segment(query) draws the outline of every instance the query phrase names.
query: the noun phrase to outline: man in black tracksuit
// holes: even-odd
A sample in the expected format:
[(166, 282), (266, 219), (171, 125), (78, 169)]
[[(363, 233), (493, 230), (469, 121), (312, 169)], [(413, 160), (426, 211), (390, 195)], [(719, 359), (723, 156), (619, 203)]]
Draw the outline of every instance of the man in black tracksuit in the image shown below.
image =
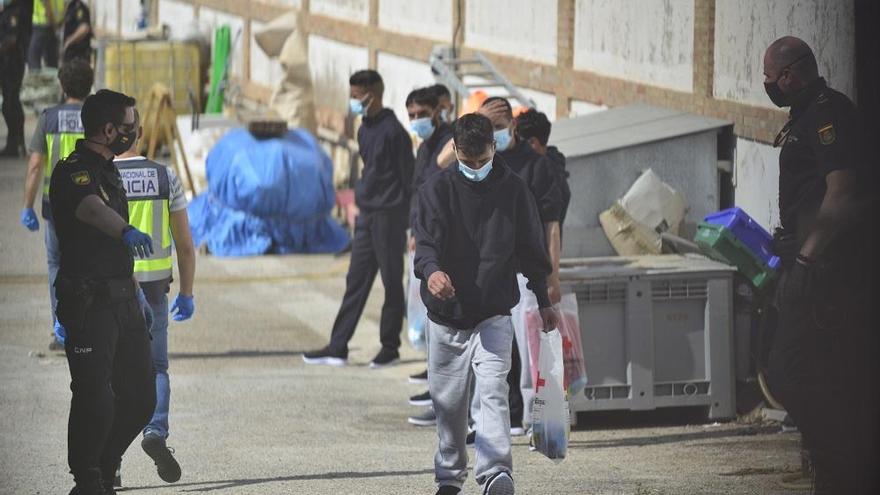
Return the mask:
[(365, 305), (377, 272), (381, 274), (385, 295), (380, 324), (381, 349), (371, 363), (371, 367), (376, 368), (390, 365), (399, 359), (400, 335), (405, 308), (403, 285), (403, 263), (413, 167), (412, 141), (392, 110), (382, 107), (383, 82), (377, 71), (363, 70), (352, 75), (350, 79), (350, 109), (352, 113), (363, 116), (362, 124), (358, 131), (358, 144), (364, 166), (361, 178), (355, 188), (356, 207), (360, 210), (356, 223), (349, 270), (346, 279), (346, 291), (332, 331), (330, 343), (325, 348), (304, 354), (304, 362), (311, 364), (345, 365), (348, 357), (348, 345)]
[(412, 187), (413, 194), (410, 212), (410, 227), (415, 219), (418, 190), (432, 176), (441, 171), (441, 156), (446, 145), (452, 140), (453, 132), (452, 126), (440, 118), (439, 111), (439, 101), (434, 91), (429, 88), (421, 88), (411, 92), (407, 98), (406, 105), (410, 120), (411, 131), (423, 140), (416, 153)]
[[(497, 153), (514, 173), (525, 181), (536, 202), (541, 220), (544, 226), (543, 239), (553, 267), (547, 282), (551, 304), (559, 303), (561, 297), (559, 285), (560, 221), (564, 200), (553, 173), (554, 166), (548, 158), (539, 154), (525, 141), (518, 138), (511, 105), (505, 98), (493, 97), (487, 99), (478, 112), (489, 117), (493, 124)], [(510, 402), (512, 433), (522, 435), (530, 418), (530, 404), (533, 393), (529, 359), (527, 334), (523, 319), (516, 316), (522, 312), (515, 308), (513, 322), (515, 331), (513, 363), (508, 379), (511, 393)], [(521, 290), (525, 287), (525, 278), (517, 277)], [(479, 406), (475, 400), (474, 409)]]
[(477, 430), (475, 477), (487, 495), (514, 494), (506, 376), (511, 366), (513, 331), (509, 310), (517, 304), (520, 295), (516, 280), (517, 271), (524, 273), (539, 302), (544, 332), (556, 327), (556, 315), (550, 304), (546, 283), (551, 267), (543, 239), (543, 226), (532, 194), (524, 181), (509, 169), (504, 160), (495, 151), (491, 122), (482, 115), (468, 114), (455, 122), (455, 149), (459, 164), (436, 173), (420, 188), (415, 226), (416, 246), (415, 272), (422, 281), (421, 296), (428, 310), (429, 386), (437, 416), (438, 447), (435, 457), (435, 479), (439, 487), (437, 495), (453, 495), (460, 492), (467, 475), (468, 392), (476, 376), (475, 396), (480, 403), (481, 414), (475, 417)]

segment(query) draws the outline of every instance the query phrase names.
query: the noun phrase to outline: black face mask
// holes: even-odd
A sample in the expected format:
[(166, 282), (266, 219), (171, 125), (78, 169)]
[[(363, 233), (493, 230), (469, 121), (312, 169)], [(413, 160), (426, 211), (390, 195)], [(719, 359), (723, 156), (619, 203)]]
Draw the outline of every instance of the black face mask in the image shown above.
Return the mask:
[(788, 100), (787, 96), (778, 85), (778, 78), (776, 81), (764, 83), (765, 91), (772, 102), (778, 107), (784, 107), (788, 106)]
[(791, 104), (789, 96), (779, 87), (778, 82), (786, 69), (788, 69), (799, 62), (813, 55), (809, 53), (803, 55), (789, 64), (780, 69), (779, 75), (774, 82), (764, 82), (765, 91), (772, 102), (778, 107), (785, 107)]
[(137, 136), (137, 130), (134, 130), (128, 133), (122, 133), (117, 127), (117, 135), (115, 139), (106, 146), (116, 155), (120, 155), (129, 149)]

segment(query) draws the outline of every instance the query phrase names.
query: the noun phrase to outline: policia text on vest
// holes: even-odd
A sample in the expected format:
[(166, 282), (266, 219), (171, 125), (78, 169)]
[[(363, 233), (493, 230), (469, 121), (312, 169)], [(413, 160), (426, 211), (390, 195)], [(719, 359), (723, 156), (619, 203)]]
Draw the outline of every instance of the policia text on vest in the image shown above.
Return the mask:
[(171, 248), (169, 199), (171, 194), (169, 173), (167, 167), (146, 159), (135, 159), (131, 160), (115, 160), (129, 203), (129, 223), (152, 238), (154, 253), (145, 259), (135, 259), (134, 273), (139, 282), (147, 282), (172, 279), (172, 252)]

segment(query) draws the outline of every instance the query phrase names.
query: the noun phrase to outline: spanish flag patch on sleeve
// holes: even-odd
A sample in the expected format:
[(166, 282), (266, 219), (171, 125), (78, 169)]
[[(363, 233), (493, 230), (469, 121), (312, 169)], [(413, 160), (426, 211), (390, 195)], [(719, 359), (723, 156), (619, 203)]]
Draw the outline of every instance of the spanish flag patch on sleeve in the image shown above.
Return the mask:
[(74, 184), (80, 186), (84, 186), (90, 184), (91, 181), (89, 173), (86, 171), (79, 171), (71, 174), (71, 178)]
[(822, 145), (829, 145), (835, 142), (836, 138), (836, 133), (832, 123), (830, 123), (823, 126), (817, 131), (819, 136), (819, 140)]

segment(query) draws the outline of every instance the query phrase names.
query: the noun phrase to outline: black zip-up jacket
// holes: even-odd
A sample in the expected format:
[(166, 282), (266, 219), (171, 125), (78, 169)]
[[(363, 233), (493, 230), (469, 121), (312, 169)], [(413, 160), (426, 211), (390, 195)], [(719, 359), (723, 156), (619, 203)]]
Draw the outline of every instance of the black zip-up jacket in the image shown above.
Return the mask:
[(550, 159), (534, 151), (526, 141), (519, 141), (512, 147), (504, 151), (496, 153), (496, 157), (500, 155), (514, 173), (524, 180), (535, 198), (542, 223), (547, 223), (560, 220), (563, 203), (563, 197), (553, 173), (554, 166)]
[[(494, 316), (508, 315), (520, 298), (516, 275), (518, 268), (528, 279), (528, 287), (535, 293), (540, 307), (550, 307), (546, 279), (553, 269), (544, 244), (543, 226), (533, 197), (524, 181), (510, 170), (502, 157), (496, 153), (491, 173), (483, 182), (474, 182), (467, 179), (453, 166), (432, 176), (422, 187), (418, 196), (418, 212), (414, 228), (416, 240), (415, 273), (422, 280), (421, 295), (431, 321), (460, 330), (474, 328), (478, 323)], [(456, 296), (446, 302), (434, 297), (429, 292), (427, 282), (435, 271), (443, 271), (450, 277)]]
[(358, 208), (363, 212), (368, 213), (380, 211), (401, 210), (405, 212), (409, 206), (414, 161), (411, 138), (397, 119), (392, 110), (384, 108), (372, 117), (364, 117), (362, 124), (358, 131), (358, 141), (360, 153), (364, 164), (362, 175), (355, 187), (355, 198)]
[(437, 158), (444, 147), (453, 136), (453, 130), (452, 126), (444, 122), (438, 126), (429, 138), (421, 143), (416, 153), (414, 174), (412, 188), (413, 197), (411, 202), (410, 215), (410, 228), (414, 225), (416, 215), (417, 199), (419, 188), (431, 177), (442, 170), (437, 164)]

